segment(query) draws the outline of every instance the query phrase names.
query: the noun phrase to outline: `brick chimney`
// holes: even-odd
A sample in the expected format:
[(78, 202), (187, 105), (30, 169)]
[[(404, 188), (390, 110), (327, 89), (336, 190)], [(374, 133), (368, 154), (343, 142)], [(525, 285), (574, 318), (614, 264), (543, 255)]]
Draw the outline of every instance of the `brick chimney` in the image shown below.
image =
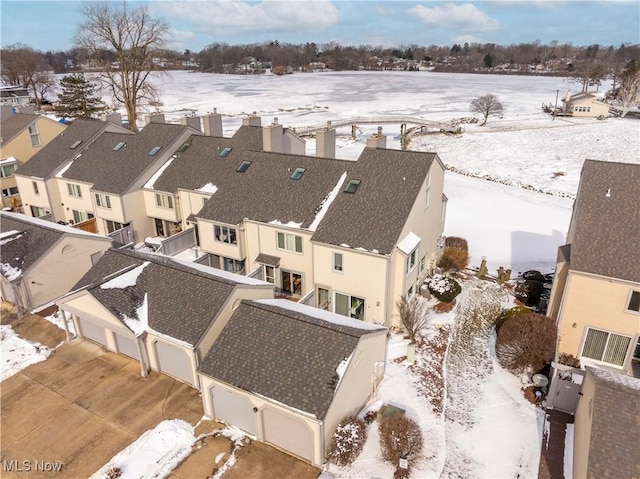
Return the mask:
[(203, 130), (204, 134), (208, 136), (219, 137), (223, 137), (222, 119), (221, 114), (217, 113), (217, 109), (215, 107), (213, 113), (203, 117)]
[(371, 148), (386, 148), (386, 135), (382, 135), (382, 127), (378, 127), (378, 132), (373, 134), (367, 141), (366, 147)]
[(325, 129), (316, 133), (316, 156), (326, 158), (335, 158), (335, 146), (336, 130), (332, 128), (331, 121), (328, 121)]

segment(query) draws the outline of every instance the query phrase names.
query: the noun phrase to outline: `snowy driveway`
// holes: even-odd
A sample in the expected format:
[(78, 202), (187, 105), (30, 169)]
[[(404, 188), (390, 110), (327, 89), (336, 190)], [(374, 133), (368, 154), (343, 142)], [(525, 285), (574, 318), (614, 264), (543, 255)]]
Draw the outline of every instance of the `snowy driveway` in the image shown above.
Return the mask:
[[(119, 355), (104, 352), (101, 348), (87, 341), (76, 341), (59, 347), (47, 360), (34, 365), (3, 381), (0, 394), (2, 442), (0, 454), (4, 465), (8, 461), (17, 461), (16, 466), (8, 477), (52, 477), (52, 472), (35, 471), (36, 460), (42, 465), (62, 463), (63, 477), (88, 477), (103, 466), (117, 453), (140, 436), (145, 431), (155, 427), (161, 420), (179, 418), (195, 425), (203, 415), (201, 400), (196, 390), (165, 375), (153, 373), (145, 379), (141, 377), (138, 363)], [(24, 470), (24, 464), (31, 465), (31, 471)]]

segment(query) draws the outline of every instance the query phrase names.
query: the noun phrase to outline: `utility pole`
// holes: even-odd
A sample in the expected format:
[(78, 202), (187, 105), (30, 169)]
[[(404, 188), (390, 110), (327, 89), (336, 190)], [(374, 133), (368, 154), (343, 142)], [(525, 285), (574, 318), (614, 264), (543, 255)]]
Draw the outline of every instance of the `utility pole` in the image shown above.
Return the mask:
[(558, 94), (559, 96), (559, 89), (557, 89), (556, 94), (555, 106), (554, 107), (553, 116), (552, 120), (555, 120), (556, 116), (557, 108)]

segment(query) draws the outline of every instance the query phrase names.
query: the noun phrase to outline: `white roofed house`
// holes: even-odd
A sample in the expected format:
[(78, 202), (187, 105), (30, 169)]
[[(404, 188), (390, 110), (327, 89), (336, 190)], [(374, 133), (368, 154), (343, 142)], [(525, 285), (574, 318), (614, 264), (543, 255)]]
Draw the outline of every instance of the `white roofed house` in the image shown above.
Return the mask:
[(29, 217), (21, 214), (0, 212), (0, 282), (2, 299), (16, 304), (19, 314), (31, 311), (37, 311), (47, 306), (59, 297), (67, 293), (111, 245), (111, 239), (51, 222)]
[(595, 93), (584, 92), (573, 95), (567, 92), (567, 96), (561, 101), (564, 103), (563, 109), (563, 113), (568, 116), (597, 118), (602, 116), (607, 118), (609, 115), (610, 105), (597, 99)]

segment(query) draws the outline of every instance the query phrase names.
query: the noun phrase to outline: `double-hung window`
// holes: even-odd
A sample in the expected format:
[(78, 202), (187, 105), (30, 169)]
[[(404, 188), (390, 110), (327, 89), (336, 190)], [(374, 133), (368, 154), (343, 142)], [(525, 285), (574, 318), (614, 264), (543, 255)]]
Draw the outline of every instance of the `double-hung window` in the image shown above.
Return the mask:
[(343, 257), (342, 253), (333, 252), (333, 270), (337, 272), (343, 272)]
[(297, 235), (289, 234), (290, 233), (277, 232), (277, 248), (300, 253), (302, 253), (302, 237)]
[(593, 328), (588, 328), (583, 346), (581, 356), (617, 366), (623, 366), (632, 338), (628, 336), (613, 333)]
[(406, 267), (406, 273), (408, 274), (416, 267), (417, 250), (414, 249), (408, 256), (407, 258)]
[(33, 147), (37, 147), (41, 146), (40, 136), (36, 125), (34, 124), (30, 126), (28, 130), (30, 135), (31, 141)]
[(1, 174), (0, 177), (5, 178), (12, 177), (14, 174), (15, 169), (16, 171), (16, 163), (10, 163), (8, 164), (2, 165), (0, 170)]
[(237, 244), (237, 229), (219, 225), (214, 225), (214, 234), (215, 240), (221, 242), (229, 244)]
[(156, 205), (163, 208), (172, 209), (174, 208), (173, 203), (173, 199), (172, 197), (168, 195), (160, 194), (156, 193), (155, 196), (156, 201)]
[(71, 183), (67, 183), (67, 187), (69, 195), (69, 196), (78, 198), (82, 198), (82, 193), (80, 185)]
[(111, 209), (111, 205), (110, 198), (108, 195), (99, 194), (95, 194), (96, 205), (103, 208)]

